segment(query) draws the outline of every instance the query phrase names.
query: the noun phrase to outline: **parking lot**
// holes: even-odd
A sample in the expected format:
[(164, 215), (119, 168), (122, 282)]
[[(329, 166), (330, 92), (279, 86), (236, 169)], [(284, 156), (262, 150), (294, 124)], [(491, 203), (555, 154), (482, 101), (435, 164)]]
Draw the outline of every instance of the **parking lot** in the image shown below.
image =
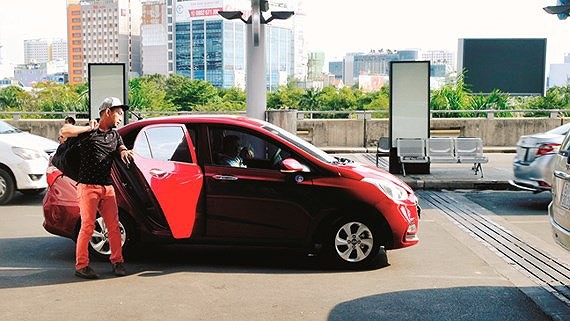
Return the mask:
[[(12, 204), (2, 207), (0, 213), (0, 320), (93, 320), (97, 319), (122, 320), (126, 319), (149, 320), (325, 320), (527, 320), (568, 319), (570, 307), (550, 294), (542, 287), (449, 217), (445, 212), (427, 201), (435, 195), (462, 200), (464, 206), (484, 212), (488, 219), (504, 227), (545, 251), (568, 267), (568, 256), (547, 237), (546, 195), (521, 192), (496, 192), (468, 191), (463, 192), (432, 192), (428, 195), (419, 193), (423, 210), (420, 225), (421, 241), (417, 246), (388, 252), (386, 256), (379, 255), (375, 269), (364, 271), (344, 271), (327, 269), (320, 264), (318, 258), (283, 249), (176, 246), (142, 247), (126, 261), (130, 276), (122, 278), (113, 277), (109, 262), (96, 261), (93, 266), (102, 276), (101, 280), (87, 281), (73, 276), (74, 245), (72, 241), (48, 234), (42, 229), (41, 196), (29, 197), (18, 196)], [(511, 200), (528, 200), (526, 204), (513, 208)], [(543, 306), (536, 304), (536, 300), (544, 302)]]

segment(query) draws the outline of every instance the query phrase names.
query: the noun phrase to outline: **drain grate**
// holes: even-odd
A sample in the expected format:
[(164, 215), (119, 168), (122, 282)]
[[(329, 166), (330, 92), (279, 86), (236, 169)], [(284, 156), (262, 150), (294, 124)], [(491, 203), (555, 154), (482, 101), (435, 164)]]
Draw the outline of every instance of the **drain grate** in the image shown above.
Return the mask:
[(570, 306), (570, 268), (542, 250), (534, 247), (509, 230), (486, 217), (484, 213), (492, 213), (478, 206), (464, 198), (458, 201), (459, 196), (452, 193), (447, 193), (431, 191), (416, 191), (418, 197), (441, 211), (449, 218), (476, 238), (481, 241), (510, 264), (516, 267), (536, 283)]

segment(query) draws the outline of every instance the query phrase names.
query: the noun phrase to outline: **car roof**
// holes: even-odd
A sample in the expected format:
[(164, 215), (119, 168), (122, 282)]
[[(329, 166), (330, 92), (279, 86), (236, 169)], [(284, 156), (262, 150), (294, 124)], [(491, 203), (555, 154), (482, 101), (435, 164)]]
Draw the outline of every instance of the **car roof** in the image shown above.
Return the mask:
[(267, 122), (245, 116), (233, 115), (220, 115), (200, 114), (198, 115), (189, 115), (167, 116), (144, 119), (128, 124), (119, 129), (120, 134), (124, 134), (148, 125), (163, 124), (175, 123), (178, 124), (182, 123), (203, 124), (211, 124), (234, 125), (246, 127), (261, 127), (267, 125)]

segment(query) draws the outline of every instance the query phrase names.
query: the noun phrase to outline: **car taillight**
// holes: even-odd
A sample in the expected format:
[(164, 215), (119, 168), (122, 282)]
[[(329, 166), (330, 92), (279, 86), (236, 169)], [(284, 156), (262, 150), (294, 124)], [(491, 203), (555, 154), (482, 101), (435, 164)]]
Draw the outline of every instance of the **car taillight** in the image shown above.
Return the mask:
[(560, 145), (561, 144), (541, 144), (538, 148), (537, 153), (536, 151), (536, 156), (544, 155), (555, 152), (557, 151)]

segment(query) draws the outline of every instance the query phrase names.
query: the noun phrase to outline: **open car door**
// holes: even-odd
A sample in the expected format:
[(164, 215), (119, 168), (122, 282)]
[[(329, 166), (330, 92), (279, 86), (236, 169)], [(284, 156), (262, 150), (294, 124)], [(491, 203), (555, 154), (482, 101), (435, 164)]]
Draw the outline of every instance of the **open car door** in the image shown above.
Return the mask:
[(138, 134), (133, 147), (135, 164), (141, 173), (160, 206), (174, 238), (187, 238), (191, 236), (196, 218), (196, 210), (202, 187), (203, 174), (199, 166), (195, 163), (196, 155), (188, 132), (185, 126), (180, 124), (152, 125), (144, 129)]

